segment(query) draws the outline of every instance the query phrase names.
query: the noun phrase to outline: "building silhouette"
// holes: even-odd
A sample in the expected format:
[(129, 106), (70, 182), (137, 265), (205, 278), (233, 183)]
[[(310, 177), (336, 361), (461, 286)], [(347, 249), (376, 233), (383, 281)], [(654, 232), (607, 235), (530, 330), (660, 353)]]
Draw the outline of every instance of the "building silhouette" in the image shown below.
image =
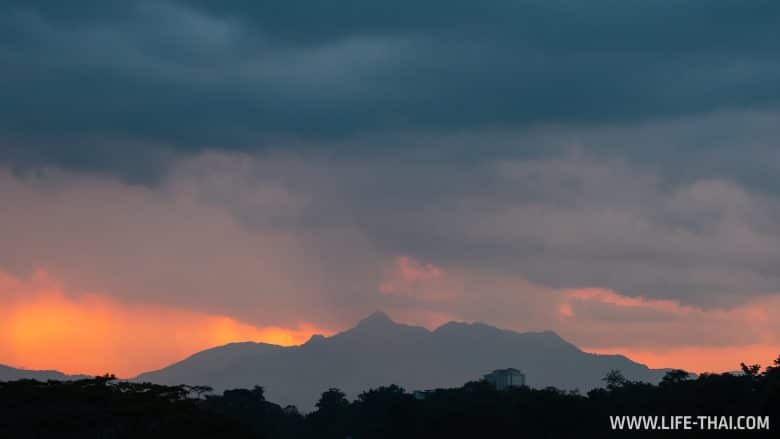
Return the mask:
[(520, 370), (512, 368), (508, 368), (506, 369), (498, 369), (488, 374), (484, 375), (483, 379), (492, 384), (497, 390), (503, 390), (512, 387), (525, 386), (525, 375)]

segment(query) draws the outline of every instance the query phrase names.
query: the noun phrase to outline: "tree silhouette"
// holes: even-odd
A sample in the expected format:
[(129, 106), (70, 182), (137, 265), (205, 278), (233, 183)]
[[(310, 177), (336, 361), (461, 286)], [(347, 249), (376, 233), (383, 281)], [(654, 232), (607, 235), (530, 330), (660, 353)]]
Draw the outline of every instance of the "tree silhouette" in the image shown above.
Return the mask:
[(745, 363), (740, 363), (741, 370), (742, 370), (745, 375), (749, 376), (754, 378), (758, 376), (761, 370), (761, 365), (759, 364), (746, 365)]
[(337, 411), (345, 408), (350, 405), (344, 392), (337, 388), (331, 388), (324, 392), (323, 392), (320, 398), (316, 404), (317, 409), (321, 411)]
[(670, 371), (666, 373), (662, 379), (661, 384), (666, 385), (676, 384), (689, 379), (691, 375), (690, 373), (684, 370), (680, 369), (676, 369)]
[(621, 371), (615, 369), (611, 369), (605, 376), (602, 380), (606, 383), (607, 390), (613, 390), (623, 386), (628, 382), (624, 376)]
[[(591, 390), (584, 395), (551, 387), (540, 389), (521, 387), (499, 391), (484, 381), (474, 381), (457, 388), (430, 390), (419, 400), (397, 385), (367, 389), (351, 403), (340, 389), (332, 388), (322, 393), (314, 412), (302, 416), (294, 406), (282, 407), (266, 400), (263, 387), (227, 390), (220, 395), (207, 394), (211, 390), (204, 386), (173, 386), (121, 381), (110, 375), (68, 382), (24, 380), (0, 383), (0, 438), (161, 438), (177, 437), (196, 438), (343, 439), (347, 437), (371, 439), (396, 438), (552, 437), (557, 438), (602, 437), (655, 437), (657, 432), (630, 432), (610, 431), (607, 420), (613, 415), (685, 415), (695, 416), (749, 415), (770, 416), (772, 431), (743, 431), (729, 437), (779, 437), (775, 420), (780, 414), (780, 362), (779, 358), (763, 370), (757, 365), (743, 365), (744, 374), (703, 374), (694, 377), (682, 370), (669, 370), (659, 385), (627, 380), (620, 371), (612, 370), (604, 378), (605, 388)], [(714, 431), (668, 432), (670, 437), (719, 437)]]
[(321, 394), (322, 395), (316, 404), (317, 410), (306, 418), (312, 430), (318, 432), (322, 438), (342, 438), (350, 436), (349, 428), (350, 412), (350, 404), (344, 392), (337, 388), (331, 388)]

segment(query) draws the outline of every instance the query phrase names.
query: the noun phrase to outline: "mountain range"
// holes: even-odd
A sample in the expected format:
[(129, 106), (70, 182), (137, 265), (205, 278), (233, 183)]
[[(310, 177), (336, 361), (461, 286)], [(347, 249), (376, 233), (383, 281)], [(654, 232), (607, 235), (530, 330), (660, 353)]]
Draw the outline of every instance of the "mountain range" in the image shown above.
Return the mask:
[(377, 312), (359, 322), (355, 327), (329, 337), (314, 335), (303, 345), (288, 347), (250, 342), (234, 343), (202, 351), (168, 367), (139, 375), (136, 380), (164, 384), (208, 385), (219, 391), (232, 388), (249, 388), (255, 385), (264, 386), (268, 400), (284, 405), (292, 404), (305, 411), (312, 409), (320, 394), (331, 387), (339, 388), (352, 397), (365, 390), (382, 385), (397, 384), (409, 390), (417, 390), (460, 386), (466, 382), (479, 379), (494, 369), (513, 367), (524, 371), (528, 385), (537, 388), (549, 386), (584, 391), (603, 385), (602, 378), (612, 369), (620, 370), (627, 379), (657, 383), (667, 370), (651, 369), (620, 355), (603, 355), (587, 353), (550, 331), (521, 333), (500, 329), (481, 323), (447, 323), (430, 332), (426, 328), (395, 323), (385, 313)]
[(87, 375), (67, 375), (58, 371), (50, 370), (32, 370), (20, 369), (2, 365), (0, 365), (0, 381), (8, 381), (24, 379), (34, 379), (40, 381), (57, 380), (61, 381), (73, 379), (87, 378)]

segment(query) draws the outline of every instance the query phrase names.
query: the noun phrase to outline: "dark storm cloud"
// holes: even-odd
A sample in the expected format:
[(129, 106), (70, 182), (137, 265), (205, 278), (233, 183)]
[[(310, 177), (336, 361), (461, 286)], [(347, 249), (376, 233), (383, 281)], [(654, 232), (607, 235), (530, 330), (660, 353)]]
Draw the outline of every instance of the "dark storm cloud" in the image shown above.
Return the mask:
[(695, 1), (664, 2), (604, 1), (581, 4), (565, 1), (417, 2), (183, 1), (101, 2), (1, 1), (0, 40), (2, 95), (0, 106), (1, 159), (21, 163), (51, 162), (90, 169), (133, 167), (139, 156), (163, 159), (179, 152), (209, 148), (250, 149), (293, 140), (320, 149), (349, 138), (410, 131), (441, 132), (515, 128), (549, 124), (580, 127), (633, 122), (727, 109), (762, 109), (774, 107), (780, 97), (780, 63), (775, 55), (780, 47), (780, 6), (777, 2)]

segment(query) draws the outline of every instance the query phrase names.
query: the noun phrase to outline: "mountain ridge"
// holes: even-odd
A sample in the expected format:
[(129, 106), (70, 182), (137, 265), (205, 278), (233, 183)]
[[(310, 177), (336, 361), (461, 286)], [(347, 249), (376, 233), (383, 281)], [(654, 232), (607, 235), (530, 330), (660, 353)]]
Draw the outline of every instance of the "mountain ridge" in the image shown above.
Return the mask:
[(585, 391), (603, 384), (601, 380), (609, 370), (618, 369), (629, 379), (658, 382), (666, 370), (654, 370), (620, 355), (603, 355), (584, 352), (552, 331), (528, 332), (523, 333), (499, 328), (483, 323), (448, 322), (431, 331), (423, 327), (396, 323), (385, 313), (378, 311), (359, 321), (354, 327), (330, 336), (314, 335), (306, 342), (300, 345), (285, 347), (260, 343), (235, 343), (204, 350), (164, 368), (140, 374), (134, 380), (168, 384), (209, 385), (217, 391), (240, 387), (265, 386), (268, 397), (284, 405), (293, 404), (304, 410), (310, 410), (321, 393), (331, 387), (338, 387), (352, 397), (365, 390), (382, 385), (397, 384), (410, 390), (460, 386), (498, 368), (514, 367), (525, 371), (528, 385), (535, 387), (554, 386), (563, 389), (577, 389)]
[(56, 380), (62, 381), (67, 380), (81, 379), (91, 377), (86, 375), (70, 375), (54, 370), (31, 370), (19, 368), (15, 368), (7, 365), (0, 364), (0, 381), (11, 381), (23, 379), (33, 379), (41, 381)]

